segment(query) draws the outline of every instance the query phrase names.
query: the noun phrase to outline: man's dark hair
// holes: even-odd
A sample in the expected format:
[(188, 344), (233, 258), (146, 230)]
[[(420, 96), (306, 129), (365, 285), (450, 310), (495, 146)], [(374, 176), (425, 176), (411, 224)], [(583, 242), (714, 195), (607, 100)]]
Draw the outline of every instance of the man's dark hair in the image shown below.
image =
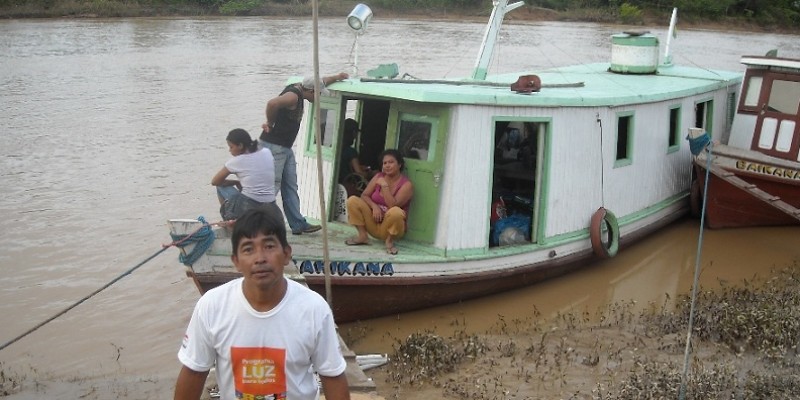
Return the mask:
[(260, 233), (267, 235), (275, 235), (278, 239), (282, 247), (288, 247), (286, 231), (283, 221), (282, 215), (277, 215), (267, 209), (259, 208), (255, 208), (247, 211), (237, 219), (234, 225), (231, 240), (233, 254), (237, 254), (238, 245), (243, 237), (249, 238), (253, 238)]

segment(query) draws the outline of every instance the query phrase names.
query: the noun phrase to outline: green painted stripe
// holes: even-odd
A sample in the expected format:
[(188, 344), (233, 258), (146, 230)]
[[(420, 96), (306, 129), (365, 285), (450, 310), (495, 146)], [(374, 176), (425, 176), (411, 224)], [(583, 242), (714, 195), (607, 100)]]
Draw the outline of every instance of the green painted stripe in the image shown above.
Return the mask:
[(639, 47), (657, 47), (659, 42), (657, 38), (653, 35), (649, 35), (633, 36), (625, 34), (616, 34), (612, 36), (612, 45), (636, 46)]

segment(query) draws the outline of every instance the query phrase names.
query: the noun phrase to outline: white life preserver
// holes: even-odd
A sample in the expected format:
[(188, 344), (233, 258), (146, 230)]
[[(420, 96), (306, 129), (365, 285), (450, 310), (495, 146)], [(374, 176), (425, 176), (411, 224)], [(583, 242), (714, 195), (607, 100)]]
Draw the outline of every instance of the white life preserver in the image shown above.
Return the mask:
[(590, 238), (593, 250), (596, 255), (602, 258), (610, 258), (615, 256), (619, 249), (619, 228), (617, 219), (612, 212), (600, 207), (592, 216), (590, 226)]

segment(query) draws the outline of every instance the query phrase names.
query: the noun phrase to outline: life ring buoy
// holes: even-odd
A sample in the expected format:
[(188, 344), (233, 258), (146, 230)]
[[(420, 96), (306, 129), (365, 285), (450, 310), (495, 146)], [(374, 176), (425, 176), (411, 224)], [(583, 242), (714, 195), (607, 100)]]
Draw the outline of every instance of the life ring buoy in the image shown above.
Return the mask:
[(590, 238), (593, 250), (596, 255), (602, 258), (610, 258), (615, 256), (619, 249), (619, 228), (617, 218), (612, 212), (600, 207), (592, 216), (590, 226)]

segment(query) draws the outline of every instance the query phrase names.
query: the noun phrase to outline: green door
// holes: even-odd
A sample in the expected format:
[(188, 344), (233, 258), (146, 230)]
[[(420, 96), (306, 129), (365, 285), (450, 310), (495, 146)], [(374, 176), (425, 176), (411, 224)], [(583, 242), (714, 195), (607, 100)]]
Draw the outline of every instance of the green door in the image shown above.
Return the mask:
[(408, 229), (405, 238), (421, 242), (433, 243), (438, 218), (441, 184), (443, 177), (443, 161), (447, 127), (446, 108), (405, 104), (393, 104), (390, 112), (389, 131), (387, 138), (387, 148), (397, 148), (402, 154), (405, 161), (405, 173), (414, 185), (414, 193), (408, 218)]

